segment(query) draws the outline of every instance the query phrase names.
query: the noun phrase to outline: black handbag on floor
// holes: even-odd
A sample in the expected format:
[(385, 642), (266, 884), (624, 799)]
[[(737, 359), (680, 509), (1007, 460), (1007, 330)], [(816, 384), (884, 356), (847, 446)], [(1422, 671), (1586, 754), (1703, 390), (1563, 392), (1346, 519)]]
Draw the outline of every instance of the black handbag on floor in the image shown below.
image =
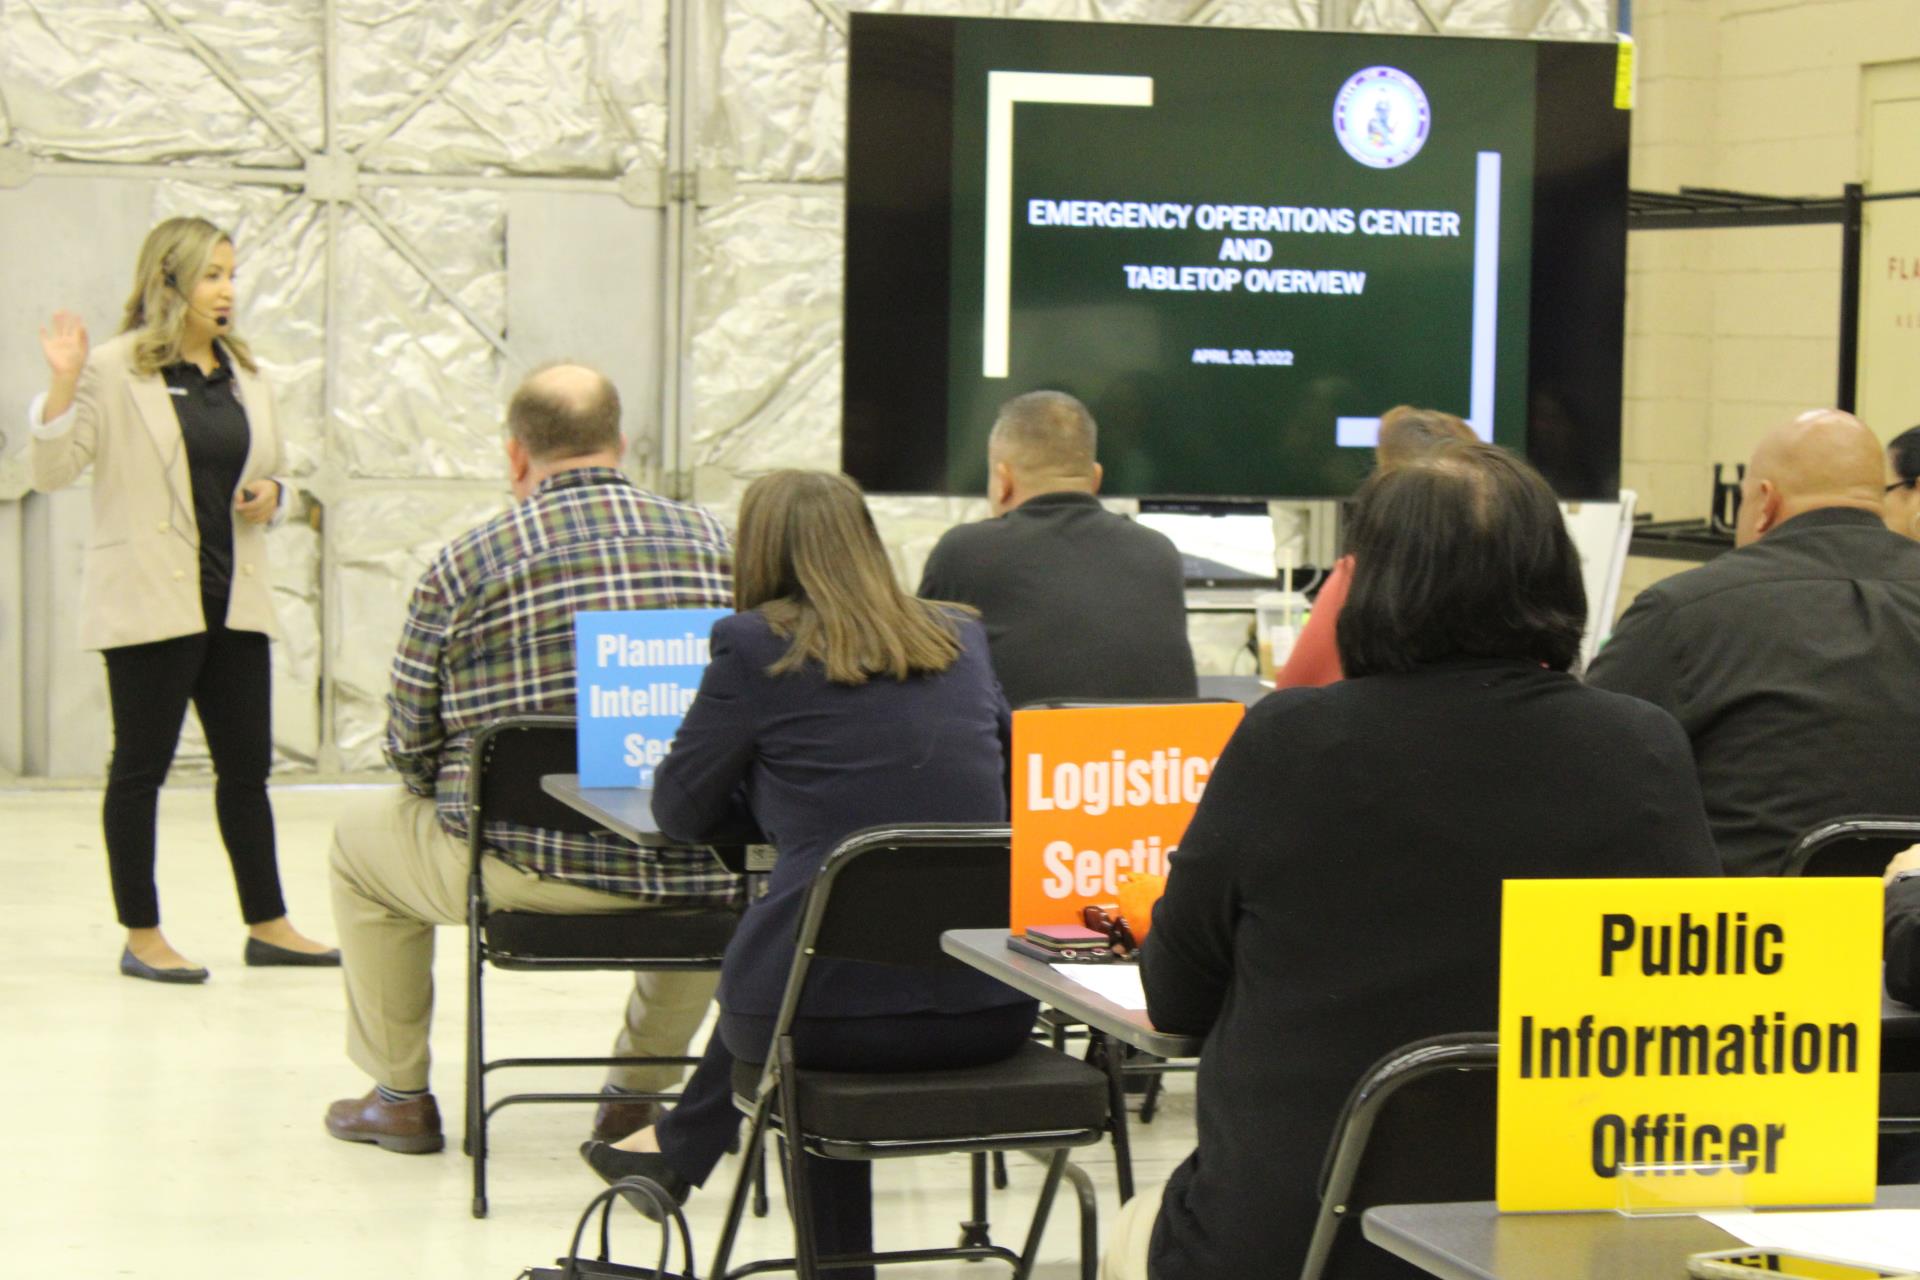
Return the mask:
[[(568, 1255), (557, 1259), (553, 1267), (532, 1267), (522, 1272), (518, 1280), (697, 1280), (690, 1229), (681, 1210), (666, 1191), (650, 1179), (631, 1176), (609, 1186), (589, 1203), (576, 1225)], [(657, 1265), (651, 1269), (611, 1262), (610, 1218), (615, 1201), (630, 1193), (648, 1199), (660, 1214), (661, 1244)], [(600, 1217), (600, 1250), (597, 1259), (582, 1258), (581, 1251), (586, 1229), (597, 1210)], [(684, 1271), (671, 1270), (672, 1246), (677, 1233), (684, 1261)]]

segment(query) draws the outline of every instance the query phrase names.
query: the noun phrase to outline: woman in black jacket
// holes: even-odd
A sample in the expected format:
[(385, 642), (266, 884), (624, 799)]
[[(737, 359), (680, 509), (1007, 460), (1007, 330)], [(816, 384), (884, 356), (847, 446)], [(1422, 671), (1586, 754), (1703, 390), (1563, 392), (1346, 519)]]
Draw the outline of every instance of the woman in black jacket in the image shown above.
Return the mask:
[[(1584, 686), (1571, 675), (1587, 612), (1578, 562), (1552, 492), (1528, 465), (1489, 445), (1449, 444), (1425, 460), (1377, 475), (1360, 490), (1353, 530), (1354, 582), (1336, 630), (1345, 683), (1279, 692), (1256, 705), (1227, 746), (1176, 856), (1141, 959), (1150, 1016), (1161, 1029), (1206, 1037), (1198, 1075), (1198, 1148), (1169, 1179), (1147, 1249), (1140, 1215), (1154, 1212), (1150, 1194), (1124, 1209), (1107, 1274), (1173, 1280), (1297, 1273), (1313, 1229), (1316, 1179), (1342, 1102), (1366, 1067), (1397, 1046), (1426, 1036), (1496, 1027), (1501, 881), (1510, 878), (1718, 875), (1686, 736), (1663, 710)], [(1330, 1276), (1414, 1276), (1415, 1270), (1354, 1237), (1335, 1250)]]
[[(802, 905), (826, 855), (847, 836), (869, 826), (924, 822), (1005, 822), (1009, 711), (991, 670), (983, 627), (960, 609), (916, 600), (898, 588), (859, 488), (841, 474), (784, 471), (757, 480), (743, 497), (735, 571), (737, 613), (716, 625), (699, 693), (655, 777), (654, 814), (663, 833), (694, 844), (756, 827), (780, 852), (765, 895), (749, 906), (722, 962), (719, 1025), (678, 1105), (658, 1123), (615, 1144), (588, 1142), (582, 1156), (608, 1181), (635, 1174), (652, 1178), (682, 1199), (713, 1170), (739, 1126), (729, 1083), (734, 1061), (764, 1062), (793, 953)], [(983, 1065), (1014, 1054), (1033, 1028), (1034, 1001), (973, 971), (932, 972), (821, 958), (813, 964), (793, 1034), (798, 1065), (825, 1070), (925, 1070)], [(872, 1251), (867, 1163), (806, 1158), (821, 1255)]]

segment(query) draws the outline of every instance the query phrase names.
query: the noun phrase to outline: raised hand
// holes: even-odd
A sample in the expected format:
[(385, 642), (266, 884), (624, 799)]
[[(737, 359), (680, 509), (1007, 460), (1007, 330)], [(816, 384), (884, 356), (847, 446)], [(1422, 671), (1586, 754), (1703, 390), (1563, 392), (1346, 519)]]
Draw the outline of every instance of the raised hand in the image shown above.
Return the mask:
[(77, 381), (85, 364), (89, 350), (89, 339), (84, 321), (75, 313), (63, 310), (54, 312), (50, 326), (41, 326), (40, 335), (44, 355), (55, 382), (73, 383)]

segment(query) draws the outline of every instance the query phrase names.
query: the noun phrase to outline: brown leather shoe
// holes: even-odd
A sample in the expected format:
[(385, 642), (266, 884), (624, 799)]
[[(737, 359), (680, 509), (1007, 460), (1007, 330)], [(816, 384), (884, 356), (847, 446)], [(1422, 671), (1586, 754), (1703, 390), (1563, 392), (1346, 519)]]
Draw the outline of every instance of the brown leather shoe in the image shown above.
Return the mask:
[(386, 1150), (407, 1154), (422, 1154), (442, 1151), (444, 1143), (437, 1104), (431, 1093), (406, 1102), (392, 1103), (381, 1100), (377, 1088), (361, 1098), (339, 1100), (330, 1105), (326, 1117), (326, 1128), (330, 1135), (343, 1141), (373, 1143)]
[(662, 1113), (661, 1104), (646, 1100), (625, 1101), (618, 1094), (603, 1090), (608, 1099), (598, 1105), (592, 1130), (593, 1139), (610, 1144), (618, 1141), (639, 1130), (655, 1124)]

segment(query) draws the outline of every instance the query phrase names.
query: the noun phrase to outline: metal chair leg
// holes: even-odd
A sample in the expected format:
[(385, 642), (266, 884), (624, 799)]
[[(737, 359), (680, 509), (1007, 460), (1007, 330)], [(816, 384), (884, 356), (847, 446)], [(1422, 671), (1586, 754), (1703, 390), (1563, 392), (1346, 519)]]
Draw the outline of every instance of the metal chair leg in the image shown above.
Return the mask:
[(1097, 1280), (1100, 1256), (1100, 1243), (1097, 1218), (1097, 1200), (1091, 1177), (1078, 1166), (1068, 1162), (1064, 1167), (1065, 1176), (1074, 1184), (1079, 1203), (1081, 1244), (1081, 1280)]
[(760, 1100), (755, 1110), (743, 1148), (743, 1160), (741, 1172), (730, 1198), (710, 1275), (719, 1280), (727, 1275), (727, 1264), (740, 1228), (750, 1187), (755, 1180), (753, 1169), (758, 1165), (760, 1182), (764, 1191), (764, 1141), (772, 1099), (770, 1095)]
[(1090, 1059), (1097, 1051), (1108, 1080), (1109, 1106), (1109, 1126), (1116, 1158), (1116, 1172), (1121, 1202), (1129, 1201), (1134, 1193), (1134, 1181), (1131, 1166), (1130, 1143), (1124, 1079), (1121, 1069), (1122, 1049), (1111, 1037), (1090, 1028)]
[(798, 1280), (820, 1280), (818, 1245), (812, 1213), (812, 1190), (806, 1177), (803, 1144), (796, 1135), (805, 1134), (804, 1121), (799, 1112), (792, 1037), (782, 1037), (776, 1047), (783, 1128), (788, 1138), (786, 1145), (790, 1209), (795, 1235), (795, 1273)]
[(471, 1213), (474, 1218), (486, 1218), (488, 1211), (486, 1177), (487, 1148), (485, 1086), (483, 981), (485, 960), (481, 942), (482, 925), (470, 911), (469, 932), (469, 990), (465, 1146), (472, 1165), (472, 1190)]
[(995, 1190), (1005, 1190), (1009, 1185), (1006, 1159), (1004, 1151), (994, 1151), (992, 1155), (992, 1170), (993, 1178), (992, 1184)]
[(1164, 1072), (1155, 1072), (1149, 1078), (1147, 1089), (1141, 1105), (1140, 1118), (1142, 1124), (1151, 1124), (1156, 1113), (1164, 1080)]
[(1069, 1155), (1068, 1148), (1058, 1148), (1051, 1155), (1036, 1208), (1019, 1261), (1015, 1268), (1013, 1280), (1027, 1280), (1037, 1257), (1039, 1246), (1043, 1237), (1055, 1195)]
[(988, 1246), (992, 1243), (988, 1218), (988, 1177), (987, 1154), (976, 1152), (970, 1158), (971, 1206), (971, 1218), (961, 1224), (959, 1247), (963, 1248)]
[(763, 1219), (771, 1212), (767, 1186), (767, 1165), (765, 1149), (763, 1144), (758, 1152), (749, 1157), (753, 1162), (754, 1177), (753, 1182), (752, 1212), (756, 1218)]

